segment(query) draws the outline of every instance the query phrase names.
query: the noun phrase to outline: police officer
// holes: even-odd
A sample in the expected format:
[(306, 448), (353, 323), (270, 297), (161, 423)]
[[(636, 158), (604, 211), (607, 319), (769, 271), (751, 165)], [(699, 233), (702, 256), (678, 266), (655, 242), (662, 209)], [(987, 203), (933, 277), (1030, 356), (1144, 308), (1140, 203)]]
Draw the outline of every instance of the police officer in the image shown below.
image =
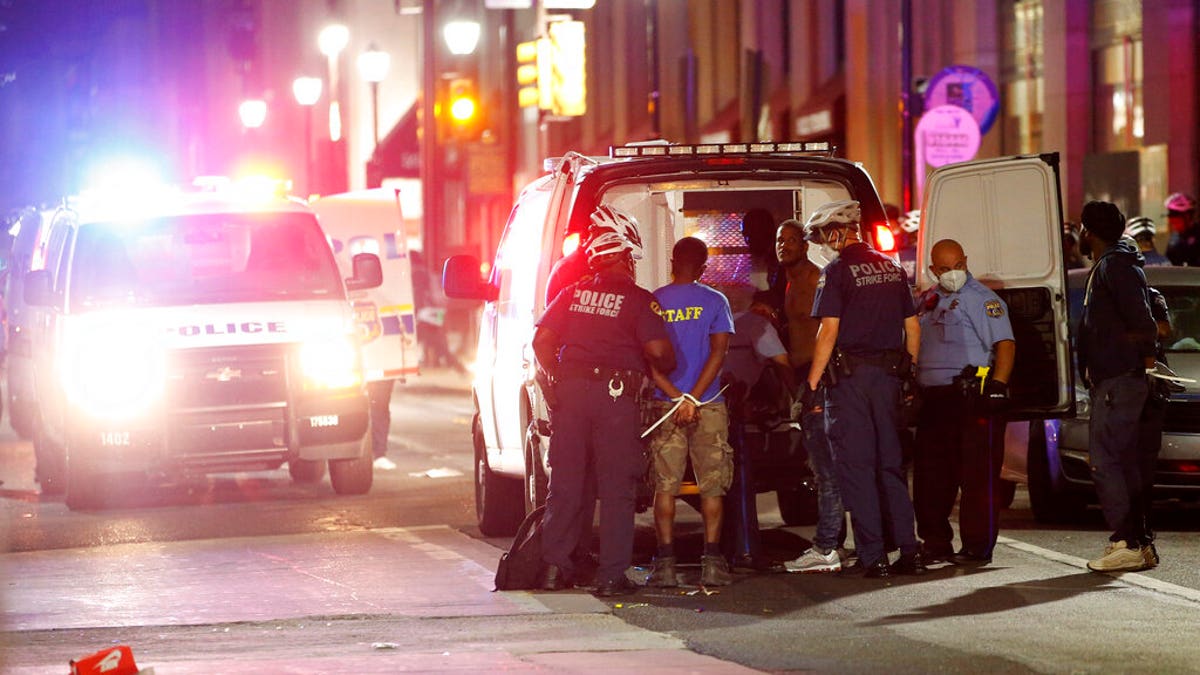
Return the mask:
[(572, 557), (580, 532), (579, 519), (588, 467), (594, 469), (600, 500), (600, 549), (596, 594), (603, 597), (632, 593), (637, 587), (624, 575), (632, 560), (636, 488), (646, 469), (640, 438), (640, 409), (637, 399), (648, 365), (668, 374), (676, 367), (673, 349), (653, 295), (635, 283), (635, 258), (641, 255), (640, 240), (622, 234), (622, 229), (636, 233), (636, 221), (626, 213), (603, 204), (592, 215), (593, 224), (616, 229), (592, 238), (585, 251), (593, 274), (562, 291), (540, 319), (533, 341), (541, 385), (553, 412), (553, 431), (549, 447), (550, 482), (543, 528), (543, 560), (548, 566), (541, 586), (548, 591), (570, 587), (572, 578)]
[[(822, 270), (811, 315), (821, 320), (806, 387), (802, 387), (802, 405), (811, 411), (824, 406), (826, 428), (834, 454), (842, 497), (851, 519), (859, 562), (848, 571), (862, 571), (871, 578), (925, 573), (914, 531), (914, 517), (903, 466), (898, 424), (901, 377), (909, 374), (918, 349), (920, 329), (906, 275), (895, 261), (871, 248), (860, 239), (861, 208), (858, 201), (833, 201), (814, 210), (805, 225), (809, 259)], [(887, 522), (892, 542), (900, 548), (899, 560), (889, 565), (883, 529)], [(835, 379), (822, 398), (820, 390), (827, 371)]]
[[(918, 422), (913, 467), (913, 499), (924, 562), (989, 563), (998, 534), (999, 503), (995, 496), (1003, 454), (1004, 423), (997, 418), (1007, 400), (1007, 385), (1014, 363), (1015, 343), (1005, 302), (968, 272), (967, 256), (958, 242), (947, 239), (936, 242), (931, 251), (929, 269), (939, 284), (925, 293), (919, 303), (921, 334), (917, 376), (922, 390), (923, 407)], [(962, 546), (958, 554), (953, 551), (949, 516), (961, 489), (959, 518)], [(978, 367), (989, 367), (985, 378), (975, 379)]]

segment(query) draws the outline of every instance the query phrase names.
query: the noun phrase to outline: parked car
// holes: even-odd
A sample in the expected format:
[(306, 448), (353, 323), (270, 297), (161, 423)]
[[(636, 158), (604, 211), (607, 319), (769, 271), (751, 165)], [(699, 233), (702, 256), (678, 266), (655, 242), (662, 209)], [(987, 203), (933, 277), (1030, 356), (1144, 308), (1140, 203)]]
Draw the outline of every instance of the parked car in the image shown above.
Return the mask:
[[(1077, 411), (1074, 415), (1059, 418), (1033, 419), (1026, 423), (1012, 423), (1007, 430), (1003, 479), (1028, 485), (1031, 507), (1037, 520), (1048, 523), (1067, 523), (1079, 520), (1096, 497), (1090, 470), (1088, 447), (1089, 400), (1087, 390), (1076, 384)], [(1191, 383), (1169, 400), (1154, 484), (1156, 497), (1200, 498), (1200, 383)], [(1170, 367), (1182, 377), (1200, 380), (1200, 268), (1182, 267), (1146, 267), (1147, 282), (1163, 294), (1169, 307), (1172, 334), (1166, 341), (1166, 354)], [(1072, 335), (1080, 319), (1088, 270), (1072, 270), (1069, 274), (1069, 300)]]

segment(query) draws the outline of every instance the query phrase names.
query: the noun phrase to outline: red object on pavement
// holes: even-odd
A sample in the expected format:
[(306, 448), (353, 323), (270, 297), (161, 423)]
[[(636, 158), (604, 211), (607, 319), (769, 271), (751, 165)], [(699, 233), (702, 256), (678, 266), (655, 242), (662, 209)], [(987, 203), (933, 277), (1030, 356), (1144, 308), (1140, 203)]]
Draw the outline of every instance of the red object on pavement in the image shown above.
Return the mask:
[(70, 662), (71, 670), (71, 675), (135, 675), (140, 671), (135, 663), (131, 648), (124, 645), (119, 645), (114, 647), (104, 649), (92, 654)]

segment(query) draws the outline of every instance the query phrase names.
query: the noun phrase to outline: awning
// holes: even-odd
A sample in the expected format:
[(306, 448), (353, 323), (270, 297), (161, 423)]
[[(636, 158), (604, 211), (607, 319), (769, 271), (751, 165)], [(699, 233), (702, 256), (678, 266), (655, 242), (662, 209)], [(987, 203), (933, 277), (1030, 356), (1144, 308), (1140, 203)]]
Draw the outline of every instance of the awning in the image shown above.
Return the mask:
[(843, 145), (838, 140), (843, 139), (845, 131), (845, 77), (840, 71), (816, 89), (797, 109), (792, 117), (791, 140), (833, 140), (838, 146)]
[(412, 105), (401, 117), (396, 124), (379, 142), (367, 163), (367, 175), (368, 187), (379, 187), (385, 178), (421, 178), (421, 168), (420, 144), (418, 138), (418, 128), (419, 102)]

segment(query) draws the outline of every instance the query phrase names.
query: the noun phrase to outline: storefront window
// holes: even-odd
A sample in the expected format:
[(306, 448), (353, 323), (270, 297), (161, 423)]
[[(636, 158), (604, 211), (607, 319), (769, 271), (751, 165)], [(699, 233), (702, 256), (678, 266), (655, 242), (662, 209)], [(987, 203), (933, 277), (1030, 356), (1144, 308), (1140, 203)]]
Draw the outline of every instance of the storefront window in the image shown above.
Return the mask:
[(1108, 152), (1140, 148), (1144, 132), (1143, 111), (1143, 80), (1141, 18), (1141, 3), (1118, 0), (1098, 0), (1093, 6), (1092, 26), (1093, 84), (1093, 127), (1095, 152)]
[(1004, 30), (1005, 48), (1002, 76), (1003, 126), (1003, 149), (1009, 154), (1041, 152), (1044, 102), (1043, 49), (1043, 0), (1014, 0), (1005, 14)]

